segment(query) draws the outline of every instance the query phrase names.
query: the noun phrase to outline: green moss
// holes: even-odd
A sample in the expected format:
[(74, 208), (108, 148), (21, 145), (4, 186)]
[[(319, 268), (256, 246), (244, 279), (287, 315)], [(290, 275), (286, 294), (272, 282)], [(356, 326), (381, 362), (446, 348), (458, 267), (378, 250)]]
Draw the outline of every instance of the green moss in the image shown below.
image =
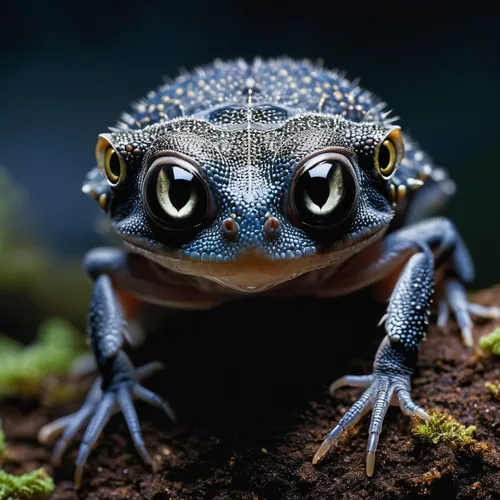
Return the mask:
[(15, 396), (30, 397), (37, 396), (40, 392), (41, 385), (46, 376), (53, 374), (64, 374), (68, 373), (75, 359), (86, 352), (86, 347), (81, 333), (76, 330), (64, 319), (48, 319), (40, 326), (36, 341), (27, 347), (6, 336), (0, 337), (0, 396)]
[(485, 388), (488, 389), (488, 390), (495, 399), (500, 399), (500, 382), (486, 382), (485, 384)]
[(20, 476), (16, 476), (9, 474), (0, 469), (0, 500), (39, 500), (48, 499), (55, 487), (53, 479), (47, 475), (42, 467), (30, 473), (24, 474)]
[[(53, 479), (47, 475), (42, 467), (32, 472), (17, 476), (10, 474), (3, 470), (0, 470), (0, 500), (41, 500), (48, 499), (55, 487)], [(0, 422), (0, 454), (3, 455), (6, 447), (5, 438)]]
[(420, 420), (414, 419), (412, 427), (412, 432), (418, 439), (436, 444), (446, 442), (454, 445), (459, 449), (475, 452), (482, 452), (487, 450), (487, 444), (477, 441), (474, 437), (476, 430), (476, 426), (470, 426), (466, 428), (463, 424), (461, 424), (451, 415), (435, 410), (428, 413), (432, 417), (427, 421), (423, 422)]
[(11, 475), (0, 469), (0, 500), (39, 500), (48, 499), (55, 487), (53, 479), (47, 475), (42, 467), (32, 472), (18, 476)]
[(500, 356), (500, 326), (488, 335), (480, 338), (479, 343), (480, 347), (485, 351), (492, 353), (493, 355)]

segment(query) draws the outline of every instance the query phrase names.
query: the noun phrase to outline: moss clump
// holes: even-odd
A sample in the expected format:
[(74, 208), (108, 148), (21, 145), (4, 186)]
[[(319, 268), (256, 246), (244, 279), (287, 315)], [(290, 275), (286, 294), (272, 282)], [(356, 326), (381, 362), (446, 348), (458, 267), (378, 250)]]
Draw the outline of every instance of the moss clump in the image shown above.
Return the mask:
[(492, 353), (493, 355), (500, 356), (500, 326), (488, 335), (484, 336), (480, 338), (479, 343), (480, 347), (485, 351)]
[(26, 347), (12, 339), (4, 336), (0, 338), (0, 396), (10, 396), (33, 397), (39, 395), (42, 383), (47, 375), (68, 373), (75, 359), (86, 352), (86, 347), (82, 334), (76, 330), (65, 320), (56, 318), (45, 321), (41, 326), (38, 332), (37, 339), (30, 346)]
[[(47, 475), (44, 469), (40, 468), (32, 472), (17, 476), (8, 473), (0, 469), (0, 500), (41, 500), (48, 499), (55, 487), (53, 479)], [(0, 456), (3, 456), (6, 446), (4, 433), (0, 423)]]
[(431, 418), (424, 422), (414, 419), (412, 427), (412, 433), (421, 440), (437, 444), (442, 442), (446, 442), (455, 446), (459, 449), (478, 453), (486, 451), (489, 447), (484, 443), (477, 441), (474, 437), (476, 430), (475, 426), (466, 427), (449, 414), (434, 410), (429, 413)]
[(16, 476), (9, 474), (0, 469), (0, 500), (39, 500), (48, 499), (55, 488), (53, 479), (47, 475), (42, 467), (30, 473), (24, 474), (20, 476)]
[(488, 389), (488, 390), (495, 399), (500, 399), (500, 382), (486, 382), (485, 384), (485, 388)]

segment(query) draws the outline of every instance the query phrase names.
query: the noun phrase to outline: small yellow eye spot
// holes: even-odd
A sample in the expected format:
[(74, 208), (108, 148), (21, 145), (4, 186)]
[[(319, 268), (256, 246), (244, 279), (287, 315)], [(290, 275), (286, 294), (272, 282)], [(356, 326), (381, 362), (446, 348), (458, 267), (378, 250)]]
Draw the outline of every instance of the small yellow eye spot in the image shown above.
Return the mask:
[(378, 165), (378, 168), (383, 177), (387, 178), (391, 176), (395, 169), (396, 165), (396, 157), (397, 159), (396, 149), (393, 143), (389, 140), (385, 140), (378, 149), (376, 157), (376, 161)]
[(104, 167), (107, 178), (112, 187), (116, 187), (123, 183), (125, 179), (126, 175), (126, 170), (124, 162), (114, 148), (110, 147), (105, 151), (104, 163)]
[(373, 158), (375, 170), (379, 177), (386, 181), (390, 179), (396, 170), (397, 167), (401, 162), (404, 156), (404, 144), (402, 135), (399, 128), (394, 128), (390, 133), (384, 137), (377, 147)]

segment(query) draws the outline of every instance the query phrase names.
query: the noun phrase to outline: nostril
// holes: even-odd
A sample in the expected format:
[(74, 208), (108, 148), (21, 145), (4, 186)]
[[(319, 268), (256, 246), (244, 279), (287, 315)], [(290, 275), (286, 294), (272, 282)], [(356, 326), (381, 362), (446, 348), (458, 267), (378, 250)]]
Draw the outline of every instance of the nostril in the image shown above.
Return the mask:
[(264, 224), (264, 232), (267, 240), (273, 240), (277, 235), (279, 230), (280, 224), (280, 223), (275, 217), (271, 216), (268, 216)]
[(232, 241), (236, 240), (238, 235), (239, 229), (239, 225), (233, 218), (229, 217), (222, 221), (222, 229), (223, 233), (226, 237), (227, 238)]

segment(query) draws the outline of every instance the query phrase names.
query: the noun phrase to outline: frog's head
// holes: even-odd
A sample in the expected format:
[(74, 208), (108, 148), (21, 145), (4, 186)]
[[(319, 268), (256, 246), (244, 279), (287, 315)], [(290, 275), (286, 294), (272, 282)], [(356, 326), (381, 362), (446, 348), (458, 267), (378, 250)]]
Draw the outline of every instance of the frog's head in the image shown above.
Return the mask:
[(185, 118), (136, 130), (119, 131), (100, 135), (96, 150), (98, 167), (108, 186), (99, 197), (100, 205), (109, 215), (117, 232), (132, 249), (170, 269), (186, 274), (201, 276), (230, 288), (248, 292), (265, 290), (304, 273), (339, 263), (380, 237), (388, 227), (394, 215), (391, 193), (394, 189), (391, 179), (404, 154), (403, 142), (399, 127), (386, 127), (381, 124), (351, 122), (339, 116), (308, 113), (276, 120), (280, 108), (265, 106), (251, 108), (234, 106), (220, 109), (209, 116)]

